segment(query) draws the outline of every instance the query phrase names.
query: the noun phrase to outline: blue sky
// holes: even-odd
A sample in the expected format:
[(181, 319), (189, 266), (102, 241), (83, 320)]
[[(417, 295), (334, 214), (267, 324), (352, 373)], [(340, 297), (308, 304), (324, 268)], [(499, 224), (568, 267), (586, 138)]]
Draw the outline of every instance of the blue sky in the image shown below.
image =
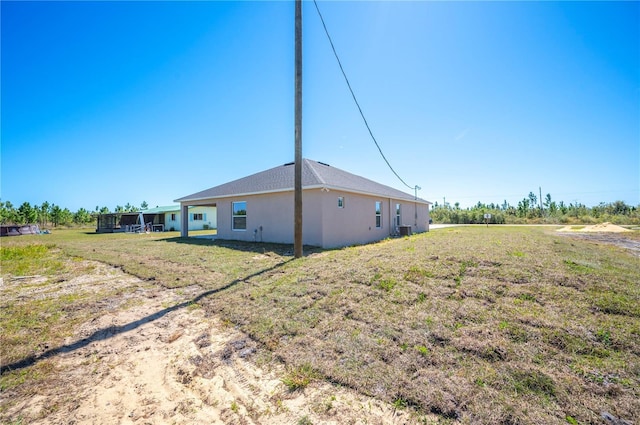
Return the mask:
[[(172, 204), (174, 199), (294, 160), (294, 48), (294, 2), (1, 2), (1, 199), (15, 204), (51, 202), (72, 209), (147, 203), (151, 206)], [(554, 199), (591, 205), (618, 200), (640, 205), (640, 2), (359, 2), (321, 1), (319, 5), (357, 98), (384, 153), (399, 175), (410, 185), (420, 185), (419, 196), (434, 202), (459, 202), (464, 207), (481, 202), (517, 202), (540, 187)], [(303, 155), (411, 193), (388, 169), (369, 136), (341, 74), (312, 2), (303, 2)]]

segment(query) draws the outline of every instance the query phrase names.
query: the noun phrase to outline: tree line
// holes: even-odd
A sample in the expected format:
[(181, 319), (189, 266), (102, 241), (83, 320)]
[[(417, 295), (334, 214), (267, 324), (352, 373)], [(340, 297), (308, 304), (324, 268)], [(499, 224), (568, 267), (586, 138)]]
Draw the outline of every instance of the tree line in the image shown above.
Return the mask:
[[(37, 224), (43, 228), (52, 225), (56, 227), (61, 225), (65, 226), (74, 225), (84, 225), (96, 222), (98, 214), (107, 214), (112, 212), (108, 207), (102, 207), (96, 206), (94, 211), (90, 211), (84, 208), (81, 208), (74, 212), (68, 209), (46, 201), (39, 205), (32, 205), (28, 202), (24, 202), (17, 208), (9, 201), (0, 201), (0, 224)], [(145, 201), (138, 207), (128, 203), (123, 206), (117, 205), (113, 212), (116, 213), (134, 212), (147, 209), (149, 204)]]
[(479, 202), (473, 207), (462, 209), (457, 201), (453, 206), (449, 203), (443, 204), (434, 203), (430, 214), (433, 221), (437, 223), (466, 224), (485, 224), (485, 214), (491, 214), (489, 224), (594, 224), (604, 222), (610, 222), (616, 224), (640, 225), (640, 206), (631, 206), (622, 201), (607, 203), (602, 202), (596, 206), (588, 207), (578, 202), (567, 204), (563, 201), (555, 202), (549, 193), (540, 201), (535, 193), (531, 192), (515, 205), (511, 205), (505, 200), (502, 204), (496, 203), (487, 204)]
[[(605, 222), (640, 225), (640, 206), (631, 206), (622, 201), (617, 201), (610, 203), (601, 203), (596, 206), (588, 207), (578, 202), (567, 204), (563, 201), (555, 202), (548, 193), (541, 201), (532, 191), (515, 205), (511, 205), (505, 200), (502, 204), (494, 203), (487, 204), (479, 202), (473, 207), (462, 209), (457, 201), (453, 206), (449, 203), (441, 204), (435, 202), (431, 210), (431, 217), (435, 223), (470, 224), (478, 224), (485, 223), (484, 214), (491, 214), (489, 224), (569, 224), (573, 223), (590, 224)], [(147, 209), (149, 204), (145, 201), (138, 207), (129, 203), (122, 206), (118, 204), (112, 212), (107, 206), (97, 207), (92, 211), (82, 208), (74, 212), (52, 203), (44, 202), (40, 205), (32, 205), (28, 202), (24, 202), (17, 208), (9, 201), (0, 201), (0, 224), (38, 224), (42, 227), (53, 226), (85, 225), (96, 222), (98, 214), (134, 212)]]

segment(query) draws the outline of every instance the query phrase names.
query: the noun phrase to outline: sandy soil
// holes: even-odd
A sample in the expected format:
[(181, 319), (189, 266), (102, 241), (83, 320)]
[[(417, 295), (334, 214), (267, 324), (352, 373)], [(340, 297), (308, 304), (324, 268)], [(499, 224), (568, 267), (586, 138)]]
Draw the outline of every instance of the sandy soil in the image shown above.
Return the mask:
[[(202, 309), (184, 302), (197, 296), (202, 289), (196, 287), (177, 290), (141, 289), (127, 296), (128, 305), (135, 304), (131, 309), (114, 308), (79, 327), (75, 335), (66, 341), (65, 349), (52, 357), (59, 372), (54, 385), (43, 386), (36, 395), (11, 400), (3, 416), (35, 424), (288, 424), (304, 423), (325, 424), (362, 423), (375, 424), (414, 423), (417, 418), (410, 413), (344, 388), (324, 382), (314, 382), (303, 390), (290, 392), (280, 379), (287, 373), (285, 367), (244, 334), (213, 317), (205, 317)], [(95, 274), (103, 276), (106, 272), (114, 284), (134, 279), (119, 270), (95, 263)], [(70, 291), (78, 282), (60, 282), (60, 290)], [(88, 285), (98, 281), (85, 276), (83, 281)]]
[(602, 224), (586, 226), (566, 226), (557, 230), (561, 235), (588, 240), (597, 243), (602, 243), (621, 247), (629, 251), (634, 255), (640, 257), (640, 241), (638, 238), (628, 237), (628, 233), (633, 231), (607, 222)]
[(607, 222), (595, 225), (579, 226), (573, 226), (569, 225), (557, 230), (559, 232), (594, 232), (617, 233), (630, 232), (630, 230), (620, 226)]

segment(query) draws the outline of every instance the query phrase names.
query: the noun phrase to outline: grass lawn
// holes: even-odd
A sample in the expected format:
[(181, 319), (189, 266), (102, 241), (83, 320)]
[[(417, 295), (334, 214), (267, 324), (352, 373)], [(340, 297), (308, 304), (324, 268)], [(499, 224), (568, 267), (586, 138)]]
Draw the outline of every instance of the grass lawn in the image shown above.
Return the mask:
[[(74, 230), (55, 232), (51, 235), (2, 239), (2, 277), (39, 274), (50, 280), (63, 273), (83, 273), (69, 265), (73, 258), (91, 259), (116, 266), (152, 285), (167, 287), (200, 286), (202, 294), (192, 300), (211, 314), (241, 329), (288, 365), (292, 390), (322, 378), (392, 403), (397, 407), (438, 414), (442, 423), (600, 423), (603, 410), (626, 420), (640, 421), (640, 259), (619, 247), (555, 234), (552, 228), (522, 227), (453, 227), (413, 236), (336, 250), (308, 249), (303, 259), (293, 259), (291, 246), (180, 238), (178, 233), (128, 234), (96, 234)], [(20, 360), (35, 353), (38, 340), (58, 344), (76, 322), (88, 319), (99, 298), (122, 296), (133, 288), (105, 289), (103, 294), (78, 292), (54, 299), (28, 299), (0, 304), (2, 365)], [(17, 389), (40, 376), (42, 367), (38, 362), (27, 370), (5, 372), (0, 379), (1, 389)], [(29, 310), (31, 319), (17, 320)], [(638, 231), (623, 237), (639, 239)]]

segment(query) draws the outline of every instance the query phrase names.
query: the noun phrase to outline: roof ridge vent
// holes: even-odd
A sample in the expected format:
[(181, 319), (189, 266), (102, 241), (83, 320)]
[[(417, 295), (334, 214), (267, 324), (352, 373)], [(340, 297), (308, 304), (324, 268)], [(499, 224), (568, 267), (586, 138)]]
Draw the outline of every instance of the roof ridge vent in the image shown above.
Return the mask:
[(319, 165), (320, 164), (328, 167), (330, 167), (330, 165), (326, 163), (319, 161), (317, 161)]
[(295, 164), (295, 162), (288, 162), (290, 163), (286, 163), (282, 166), (290, 166)]

